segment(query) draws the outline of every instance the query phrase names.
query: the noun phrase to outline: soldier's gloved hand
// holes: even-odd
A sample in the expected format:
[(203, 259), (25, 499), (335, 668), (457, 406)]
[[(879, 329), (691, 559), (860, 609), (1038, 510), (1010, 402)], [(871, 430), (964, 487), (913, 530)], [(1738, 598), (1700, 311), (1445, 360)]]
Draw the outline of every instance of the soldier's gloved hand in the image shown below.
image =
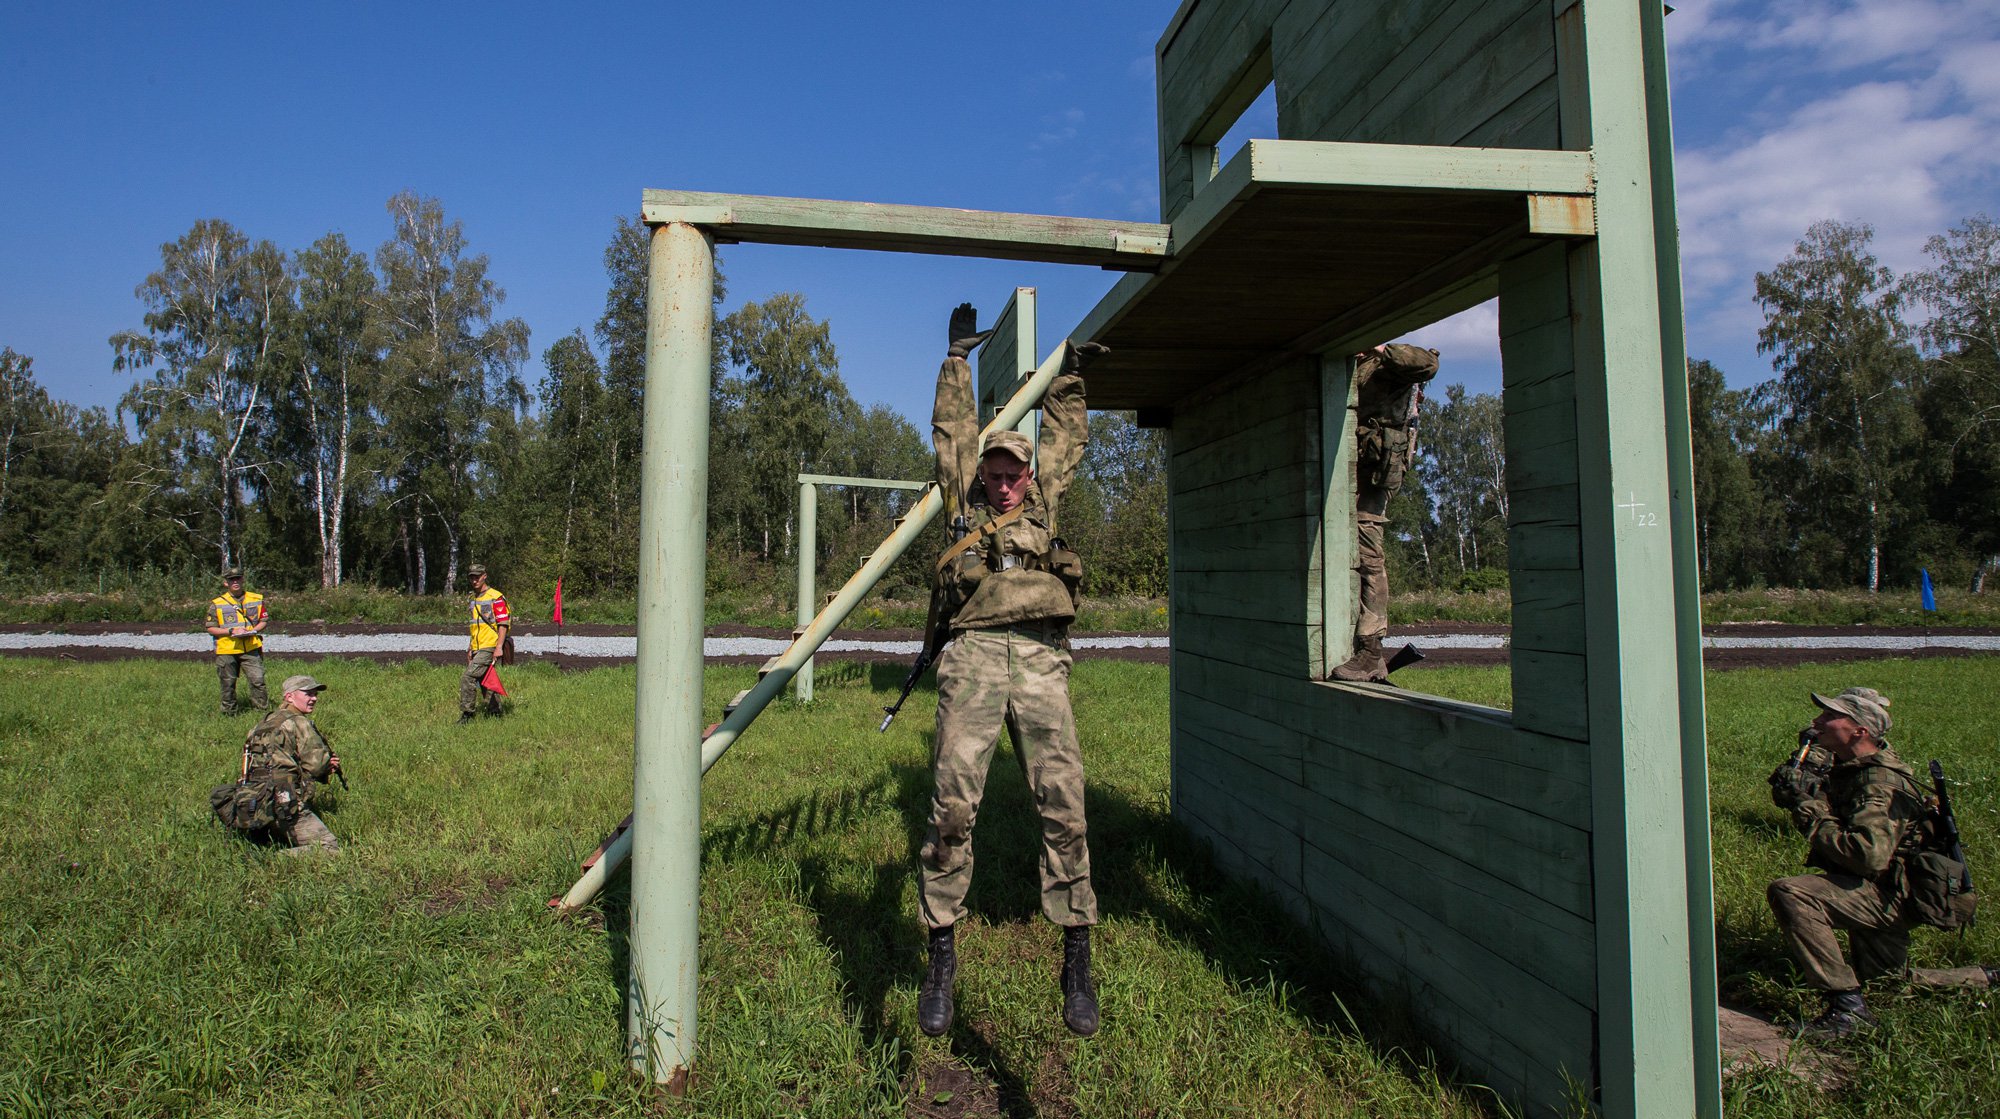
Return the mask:
[(1817, 782), (1812, 775), (1801, 768), (1787, 763), (1776, 768), (1768, 779), (1772, 803), (1781, 809), (1790, 810), (1807, 800), (1813, 799), (1818, 795)]
[(953, 357), (964, 358), (991, 334), (991, 330), (980, 332), (977, 328), (977, 312), (971, 303), (964, 302), (954, 309), (950, 317), (948, 328), (948, 354)]
[(1110, 347), (1094, 341), (1071, 346), (1065, 360), (1065, 372), (1079, 373), (1099, 357), (1110, 352)]

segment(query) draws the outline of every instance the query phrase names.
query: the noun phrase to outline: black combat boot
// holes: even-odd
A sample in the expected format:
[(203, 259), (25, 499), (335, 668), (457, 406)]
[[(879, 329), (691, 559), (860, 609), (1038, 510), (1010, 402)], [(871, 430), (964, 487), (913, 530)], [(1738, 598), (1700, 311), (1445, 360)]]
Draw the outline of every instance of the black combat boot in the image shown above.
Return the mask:
[(1099, 1009), (1097, 996), (1091, 976), (1090, 926), (1065, 927), (1063, 937), (1063, 963), (1061, 971), (1064, 1022), (1072, 1032), (1085, 1037), (1095, 1034), (1099, 1026)]
[(993, 333), (991, 329), (982, 332), (976, 329), (977, 312), (969, 302), (960, 304), (951, 314), (948, 327), (948, 354), (952, 357), (965, 358)]
[(462, 712), (457, 721), (456, 725), (462, 726), (473, 722), (476, 715), (472, 712)]
[(1379, 635), (1358, 638), (1355, 654), (1347, 661), (1334, 669), (1331, 674), (1332, 679), (1349, 682), (1388, 682), (1388, 672), (1381, 653), (1382, 640)]
[(1110, 352), (1110, 348), (1102, 343), (1086, 342), (1071, 346), (1065, 360), (1065, 372), (1080, 373), (1099, 357)]
[(1844, 991), (1828, 991), (1824, 993), (1826, 1010), (1805, 1026), (1805, 1033), (1824, 1039), (1838, 1039), (1872, 1028), (1878, 1021), (1867, 1006), (1859, 989)]
[(929, 965), (920, 987), (919, 1004), (919, 1027), (926, 1036), (942, 1036), (950, 1029), (954, 1008), (953, 990), (956, 970), (954, 925), (930, 929), (928, 945)]

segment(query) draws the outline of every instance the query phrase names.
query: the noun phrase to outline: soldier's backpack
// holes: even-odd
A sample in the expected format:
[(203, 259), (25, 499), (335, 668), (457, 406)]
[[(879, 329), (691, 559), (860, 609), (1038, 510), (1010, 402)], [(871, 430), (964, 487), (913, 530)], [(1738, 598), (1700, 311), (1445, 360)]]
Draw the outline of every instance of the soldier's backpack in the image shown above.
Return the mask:
[(210, 796), (212, 812), (220, 822), (235, 830), (254, 832), (289, 824), (296, 813), (296, 798), (289, 784), (267, 770), (257, 770), (237, 782), (215, 787)]
[(1925, 800), (1925, 812), (1915, 829), (1916, 847), (1902, 856), (1906, 914), (1932, 927), (1948, 930), (1966, 928), (1973, 923), (1977, 901), (1941, 765), (1935, 759), (1930, 764), (1934, 795)]

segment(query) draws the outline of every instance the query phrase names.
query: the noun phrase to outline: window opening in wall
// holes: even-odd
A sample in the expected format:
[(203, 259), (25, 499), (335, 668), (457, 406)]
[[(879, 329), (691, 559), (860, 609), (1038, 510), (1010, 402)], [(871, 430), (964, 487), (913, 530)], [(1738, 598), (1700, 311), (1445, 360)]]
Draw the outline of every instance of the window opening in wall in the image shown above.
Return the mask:
[[(1509, 517), (1496, 301), (1489, 301), (1386, 341), (1415, 350), (1396, 350), (1363, 370), (1354, 358), (1330, 354), (1323, 369), (1328, 417), (1344, 424), (1325, 432), (1325, 446), (1341, 449), (1328, 471), (1324, 662), (1334, 679), (1378, 679), (1397, 665), (1395, 683), (1409, 691), (1427, 691), (1406, 647), (1438, 663), (1477, 664), (1505, 660), (1509, 631)], [(1487, 707), (1511, 707), (1510, 690), (1502, 680), (1486, 694), (1462, 697)], [(1435, 374), (1410, 366), (1426, 350), (1437, 350)]]

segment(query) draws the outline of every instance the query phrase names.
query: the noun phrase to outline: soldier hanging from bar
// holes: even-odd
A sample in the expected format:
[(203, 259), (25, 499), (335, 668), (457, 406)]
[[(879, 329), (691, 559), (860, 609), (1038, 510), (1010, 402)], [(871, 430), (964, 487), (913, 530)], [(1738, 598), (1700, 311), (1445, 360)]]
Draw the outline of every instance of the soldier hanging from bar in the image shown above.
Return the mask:
[(1043, 915), (1062, 930), (1062, 1018), (1071, 1031), (1087, 1037), (1099, 1028), (1098, 1003), (1090, 969), (1090, 929), (1099, 920), (1087, 845), (1082, 761), (1068, 687), (1071, 659), (1067, 628), (1074, 616), (1082, 564), (1057, 535), (1057, 512), (1089, 438), (1082, 366), (1105, 349), (1091, 342), (1069, 350), (1065, 370), (1045, 394), (1039, 449), (1017, 431), (994, 431), (982, 443), (967, 357), (984, 338), (971, 305), (962, 303), (950, 318), (948, 356), (939, 373), (933, 422), (938, 477), (951, 543), (937, 564), (938, 590), (949, 618), (949, 640), (938, 660), (938, 705), (930, 825), (920, 856), (919, 909), (928, 935), (928, 965), (919, 995), (919, 1027), (930, 1037), (948, 1033), (954, 1013), (955, 929), (967, 913), (966, 896), (973, 875), (973, 830), (998, 736), (1008, 730), (1041, 819), (1040, 885)]
[(1438, 351), (1405, 344), (1385, 344), (1356, 355), (1357, 407), (1356, 457), (1357, 469), (1356, 525), (1358, 542), (1356, 564), (1360, 585), (1353, 657), (1330, 672), (1333, 680), (1386, 683), (1390, 672), (1381, 650), (1388, 627), (1389, 588), (1384, 553), (1386, 510), (1414, 461), (1416, 420), (1423, 397), (1423, 386), (1438, 373)]

